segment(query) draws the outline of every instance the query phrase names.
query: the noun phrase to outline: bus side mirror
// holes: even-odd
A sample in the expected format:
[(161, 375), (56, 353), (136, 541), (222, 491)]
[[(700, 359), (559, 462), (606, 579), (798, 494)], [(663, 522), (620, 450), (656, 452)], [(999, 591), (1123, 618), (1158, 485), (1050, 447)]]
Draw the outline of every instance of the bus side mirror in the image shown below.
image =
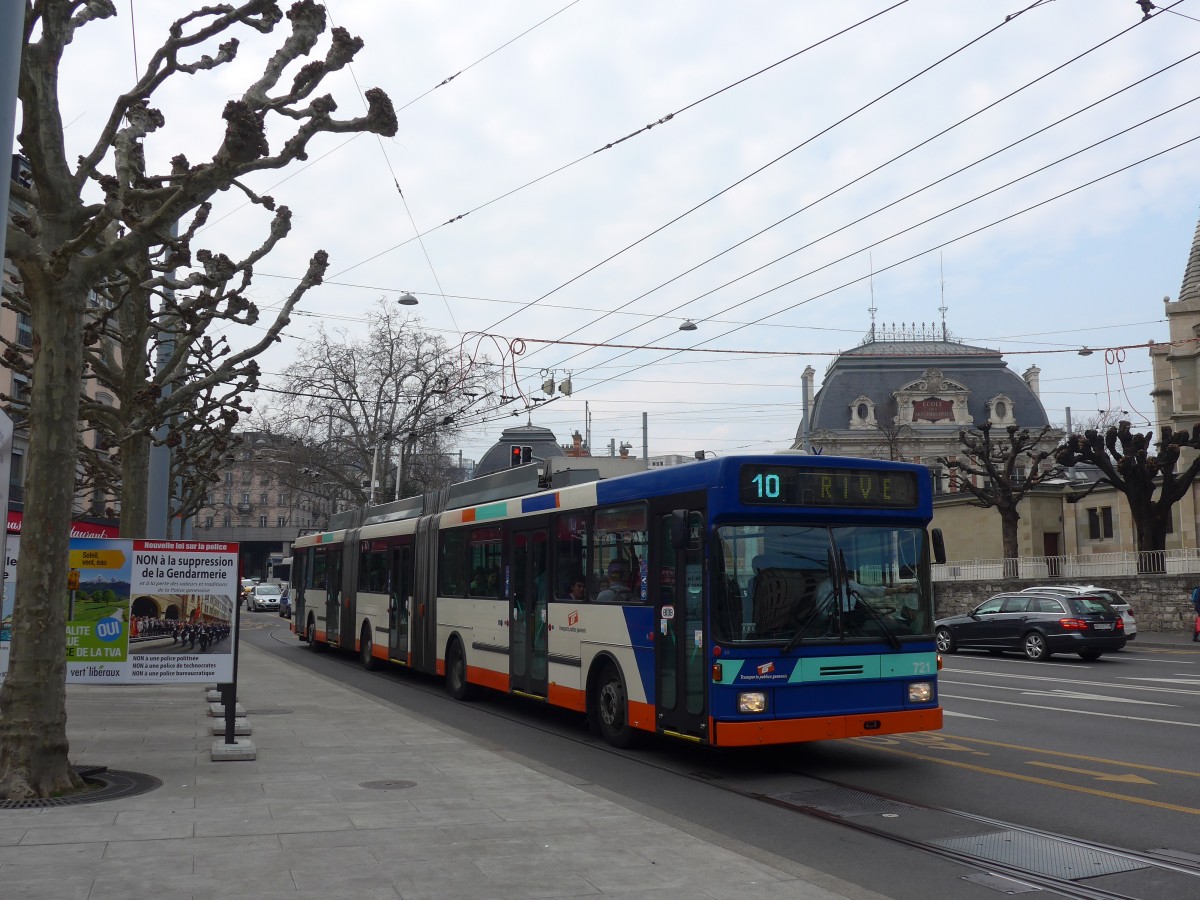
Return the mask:
[(939, 564), (945, 564), (947, 560), (944, 538), (943, 534), (940, 528), (933, 528), (931, 533), (933, 549), (934, 561)]
[(688, 511), (685, 509), (672, 510), (670, 528), (672, 544), (676, 550), (686, 549), (689, 537), (687, 526), (687, 521)]

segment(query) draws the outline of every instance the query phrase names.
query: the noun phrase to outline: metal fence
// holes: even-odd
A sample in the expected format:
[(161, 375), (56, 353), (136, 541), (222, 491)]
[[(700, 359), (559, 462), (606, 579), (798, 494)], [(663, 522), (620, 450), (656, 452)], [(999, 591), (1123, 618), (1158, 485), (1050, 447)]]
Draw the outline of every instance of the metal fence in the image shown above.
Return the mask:
[(933, 565), (932, 578), (934, 582), (999, 580), (1008, 578), (1037, 579), (1061, 578), (1070, 581), (1084, 581), (1103, 576), (1132, 576), (1142, 574), (1179, 574), (1200, 573), (1200, 550), (1193, 548), (1159, 551), (1137, 551), (1102, 553), (1074, 556), (1029, 557), (1014, 559), (973, 559)]

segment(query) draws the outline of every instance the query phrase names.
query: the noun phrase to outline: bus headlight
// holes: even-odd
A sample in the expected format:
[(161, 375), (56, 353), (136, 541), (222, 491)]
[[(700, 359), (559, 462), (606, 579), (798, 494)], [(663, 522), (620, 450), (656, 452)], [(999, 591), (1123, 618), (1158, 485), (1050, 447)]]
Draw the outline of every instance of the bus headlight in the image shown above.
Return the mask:
[(738, 694), (738, 712), (745, 714), (756, 714), (766, 712), (767, 707), (766, 692), (742, 692)]
[(908, 703), (927, 703), (932, 701), (934, 696), (933, 684), (930, 682), (913, 682), (908, 685)]

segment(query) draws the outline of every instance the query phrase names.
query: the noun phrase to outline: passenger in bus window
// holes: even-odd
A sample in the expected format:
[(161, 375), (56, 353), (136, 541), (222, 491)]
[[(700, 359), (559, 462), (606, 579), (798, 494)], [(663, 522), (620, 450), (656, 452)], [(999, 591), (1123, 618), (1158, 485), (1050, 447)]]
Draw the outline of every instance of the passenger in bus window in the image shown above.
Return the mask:
[(602, 590), (596, 598), (597, 602), (606, 603), (621, 603), (628, 602), (634, 598), (631, 583), (631, 568), (627, 559), (617, 558), (610, 562), (607, 570), (609, 586)]
[(477, 567), (474, 571), (469, 587), (469, 596), (487, 596), (488, 592), (488, 578), (483, 567)]
[(577, 602), (586, 602), (587, 598), (586, 583), (581, 575), (572, 579), (569, 585), (566, 600)]

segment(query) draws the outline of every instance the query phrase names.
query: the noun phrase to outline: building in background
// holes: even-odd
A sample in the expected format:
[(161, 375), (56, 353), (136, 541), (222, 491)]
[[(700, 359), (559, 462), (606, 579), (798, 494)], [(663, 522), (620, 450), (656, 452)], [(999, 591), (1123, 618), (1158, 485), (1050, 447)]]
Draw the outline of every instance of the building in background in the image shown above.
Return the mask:
[[(1032, 366), (1020, 377), (1008, 367), (999, 351), (968, 345), (953, 338), (944, 325), (872, 326), (860, 345), (836, 357), (828, 367), (820, 390), (813, 394), (813, 369), (807, 369), (802, 380), (804, 407), (809, 413), (799, 426), (792, 449), (810, 448), (829, 455), (898, 460), (924, 464), (934, 472), (936, 491), (954, 493), (958, 487), (937, 462), (938, 457), (954, 458), (960, 453), (959, 432), (989, 422), (998, 430), (1013, 425), (1036, 432), (1050, 423), (1039, 396), (1038, 369)], [(1062, 430), (1054, 429), (1046, 434), (1045, 449), (1052, 449), (1062, 438)]]

